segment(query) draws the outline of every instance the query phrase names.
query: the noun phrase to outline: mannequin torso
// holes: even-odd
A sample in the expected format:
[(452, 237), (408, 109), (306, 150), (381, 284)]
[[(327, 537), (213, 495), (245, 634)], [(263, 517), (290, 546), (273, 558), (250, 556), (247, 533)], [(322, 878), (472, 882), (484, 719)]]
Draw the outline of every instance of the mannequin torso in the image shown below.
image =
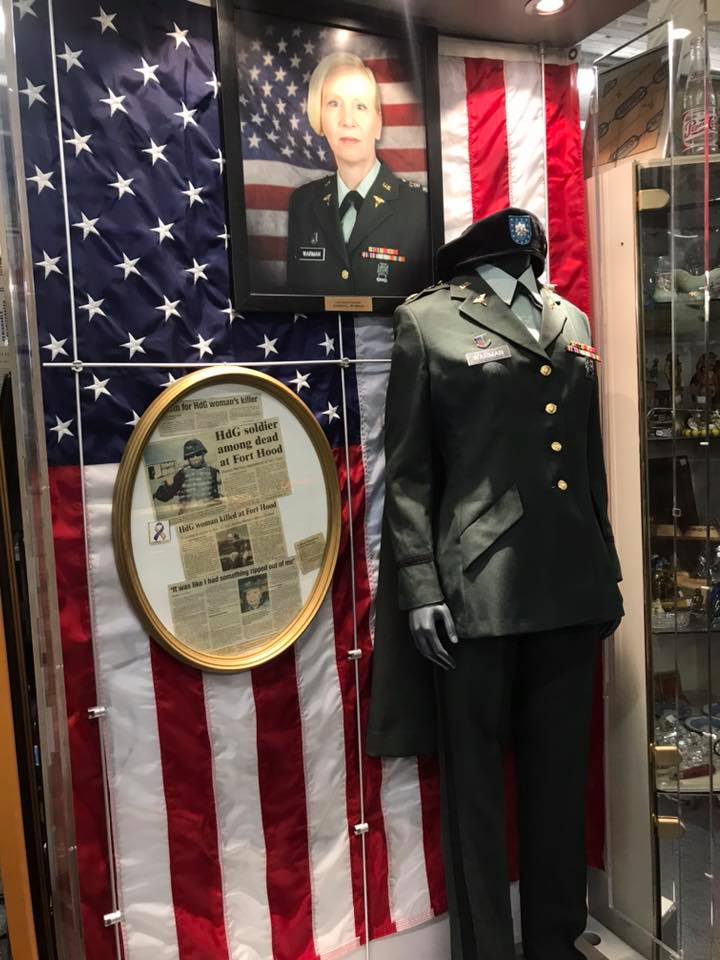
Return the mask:
[[(418, 652), (427, 659), (446, 670), (455, 668), (455, 663), (445, 646), (445, 639), (454, 645), (458, 642), (457, 631), (450, 611), (445, 603), (422, 606), (409, 611), (409, 628)], [(489, 264), (513, 278), (518, 279), (531, 270), (531, 260), (528, 254), (518, 253), (495, 258), (492, 262), (467, 263), (460, 266), (476, 269), (483, 276), (483, 271), (479, 268)], [(537, 286), (533, 274), (532, 282), (537, 292)], [(485, 277), (492, 286), (492, 278)]]

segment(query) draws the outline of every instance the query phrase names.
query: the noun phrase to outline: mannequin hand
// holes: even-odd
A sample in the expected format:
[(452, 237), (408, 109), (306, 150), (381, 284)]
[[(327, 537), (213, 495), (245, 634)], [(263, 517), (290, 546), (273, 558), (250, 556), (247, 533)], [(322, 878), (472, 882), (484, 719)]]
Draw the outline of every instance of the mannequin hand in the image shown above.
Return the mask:
[(450, 643), (457, 644), (458, 640), (455, 626), (450, 611), (445, 603), (423, 606), (409, 611), (409, 626), (416, 648), (422, 656), (446, 670), (455, 669), (455, 662), (445, 648), (439, 630), (448, 636)]

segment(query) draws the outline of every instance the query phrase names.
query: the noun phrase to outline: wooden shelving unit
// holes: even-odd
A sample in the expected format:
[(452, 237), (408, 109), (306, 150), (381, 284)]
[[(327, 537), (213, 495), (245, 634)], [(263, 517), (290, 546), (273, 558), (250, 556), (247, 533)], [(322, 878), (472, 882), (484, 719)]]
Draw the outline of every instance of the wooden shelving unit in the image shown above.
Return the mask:
[[(708, 539), (714, 542), (720, 542), (720, 532), (714, 527), (710, 527), (709, 534), (707, 527), (698, 525), (689, 527), (682, 531), (678, 529), (676, 534), (673, 524), (652, 524), (650, 530), (652, 537), (674, 539), (686, 541), (704, 541)], [(699, 587), (703, 584), (698, 583)]]

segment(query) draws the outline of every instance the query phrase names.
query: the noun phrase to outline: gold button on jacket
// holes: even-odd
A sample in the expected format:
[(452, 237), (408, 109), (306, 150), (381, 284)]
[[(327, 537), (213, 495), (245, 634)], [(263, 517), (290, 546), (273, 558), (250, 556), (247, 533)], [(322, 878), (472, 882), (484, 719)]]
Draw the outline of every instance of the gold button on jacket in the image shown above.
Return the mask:
[(545, 364), (540, 367), (540, 371), (541, 375), (545, 376), (549, 376), (552, 371), (552, 366)]
[(564, 480), (560, 479), (557, 483), (557, 487), (562, 491), (566, 491), (568, 488), (568, 483)]
[(553, 441), (551, 445), (551, 449), (556, 453), (561, 451), (562, 449), (562, 445), (561, 443), (557, 441)]
[(545, 407), (545, 411), (549, 414), (554, 415), (557, 411), (557, 405), (554, 403), (547, 403)]

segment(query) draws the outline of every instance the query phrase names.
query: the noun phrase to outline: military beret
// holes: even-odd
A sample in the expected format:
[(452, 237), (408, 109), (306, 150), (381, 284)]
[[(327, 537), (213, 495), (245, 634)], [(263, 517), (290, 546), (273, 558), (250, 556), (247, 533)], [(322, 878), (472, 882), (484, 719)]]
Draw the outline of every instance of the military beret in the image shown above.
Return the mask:
[(524, 253), (529, 254), (534, 273), (538, 276), (544, 271), (547, 243), (545, 232), (539, 219), (530, 212), (519, 208), (509, 207), (473, 223), (458, 237), (440, 247), (436, 255), (436, 274), (439, 280), (447, 280), (457, 275), (459, 266), (511, 254)]

